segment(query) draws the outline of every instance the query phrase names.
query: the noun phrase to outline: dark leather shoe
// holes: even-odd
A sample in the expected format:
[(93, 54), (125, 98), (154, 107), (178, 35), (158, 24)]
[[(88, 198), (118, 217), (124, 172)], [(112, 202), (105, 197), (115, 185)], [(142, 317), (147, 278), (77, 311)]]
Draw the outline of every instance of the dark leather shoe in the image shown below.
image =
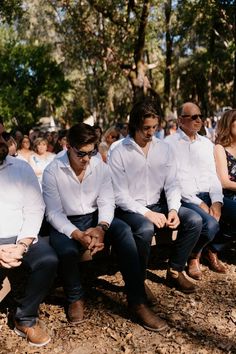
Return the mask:
[(84, 301), (85, 300), (81, 299), (77, 301), (70, 304), (69, 303), (68, 310), (68, 320), (73, 323), (80, 323), (84, 321)]
[(202, 271), (201, 273), (199, 258), (192, 258), (188, 260), (187, 270), (186, 270), (188, 275), (192, 278), (196, 280), (201, 280), (202, 276)]
[(158, 303), (157, 299), (154, 294), (153, 294), (151, 290), (145, 282), (144, 284), (145, 290), (147, 298), (148, 305), (152, 307), (154, 307)]
[(171, 287), (173, 287), (180, 291), (184, 293), (192, 293), (196, 291), (198, 287), (187, 279), (183, 273), (184, 272), (179, 272), (177, 271), (172, 269), (168, 269), (167, 272), (166, 281), (167, 279), (167, 284)]
[(167, 323), (153, 312), (147, 305), (143, 304), (137, 304), (139, 305), (134, 305), (130, 306), (130, 310), (132, 314), (144, 328), (148, 330), (158, 332), (156, 331), (161, 331), (167, 328), (168, 327)]
[(226, 273), (227, 271), (227, 269), (225, 265), (219, 260), (216, 252), (212, 252), (209, 248), (206, 253), (204, 253), (203, 257), (207, 262), (209, 266), (210, 269), (218, 273)]

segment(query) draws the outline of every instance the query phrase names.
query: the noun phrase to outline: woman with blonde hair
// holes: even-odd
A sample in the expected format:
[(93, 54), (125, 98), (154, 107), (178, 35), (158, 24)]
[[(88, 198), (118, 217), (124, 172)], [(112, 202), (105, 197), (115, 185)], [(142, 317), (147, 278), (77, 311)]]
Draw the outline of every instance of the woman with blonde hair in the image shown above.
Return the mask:
[(225, 112), (222, 117), (218, 122), (216, 130), (215, 151), (215, 157), (217, 173), (222, 185), (224, 197), (223, 202), (222, 215), (221, 220), (223, 220), (223, 230), (224, 238), (218, 248), (219, 252), (223, 248), (226, 242), (232, 240), (232, 236), (236, 234), (236, 108)]
[(47, 165), (54, 159), (55, 155), (56, 154), (50, 153), (52, 152), (47, 151), (48, 143), (47, 139), (40, 137), (36, 138), (33, 144), (33, 148), (35, 152), (36, 153), (32, 155), (30, 159), (30, 164), (32, 167), (38, 179), (41, 187), (43, 172)]

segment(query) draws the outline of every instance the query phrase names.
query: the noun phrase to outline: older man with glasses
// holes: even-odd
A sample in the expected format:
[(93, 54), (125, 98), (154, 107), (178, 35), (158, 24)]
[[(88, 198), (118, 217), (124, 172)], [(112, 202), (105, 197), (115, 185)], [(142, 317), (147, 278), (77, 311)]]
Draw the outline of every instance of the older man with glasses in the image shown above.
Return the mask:
[(178, 177), (180, 182), (182, 193), (182, 205), (195, 211), (202, 217), (203, 225), (201, 235), (191, 254), (188, 264), (187, 271), (188, 275), (197, 280), (201, 279), (202, 274), (199, 261), (203, 251), (203, 255), (207, 260), (212, 270), (221, 273), (225, 273), (227, 268), (219, 261), (214, 246), (220, 229), (219, 224), (223, 199), (221, 183), (217, 177), (214, 156), (214, 146), (211, 141), (207, 138), (198, 134), (202, 127), (204, 119), (199, 108), (195, 103), (187, 102), (180, 107), (178, 114), (178, 119), (179, 127), (176, 133), (166, 138), (165, 141), (172, 146), (177, 163), (178, 171)]

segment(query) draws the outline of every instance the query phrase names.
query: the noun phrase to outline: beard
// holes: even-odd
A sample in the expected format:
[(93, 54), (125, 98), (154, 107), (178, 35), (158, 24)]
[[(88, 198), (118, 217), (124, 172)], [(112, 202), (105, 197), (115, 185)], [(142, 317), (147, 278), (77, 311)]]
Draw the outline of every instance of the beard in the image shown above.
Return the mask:
[(9, 149), (8, 148), (7, 144), (1, 142), (0, 145), (0, 165), (2, 165), (6, 158), (8, 154)]

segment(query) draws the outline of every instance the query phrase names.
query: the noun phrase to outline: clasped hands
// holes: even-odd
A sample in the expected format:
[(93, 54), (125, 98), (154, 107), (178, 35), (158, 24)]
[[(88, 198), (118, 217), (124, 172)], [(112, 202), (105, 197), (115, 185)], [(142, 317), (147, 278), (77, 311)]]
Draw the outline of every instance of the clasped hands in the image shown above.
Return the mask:
[(176, 229), (180, 223), (180, 221), (177, 213), (176, 210), (170, 210), (167, 217), (163, 213), (159, 213), (154, 211), (149, 210), (144, 216), (150, 220), (157, 228), (163, 228), (164, 226), (168, 227), (172, 229)]
[(72, 238), (80, 242), (84, 248), (90, 250), (91, 256), (92, 256), (103, 249), (104, 247), (104, 232), (101, 227), (96, 227), (92, 228), (93, 227), (89, 228), (85, 231), (81, 231), (78, 229), (74, 230), (71, 235)]
[(21, 265), (24, 252), (24, 246), (23, 248), (21, 244), (7, 244), (3, 245), (0, 245), (0, 267), (8, 268), (8, 269), (20, 266)]

